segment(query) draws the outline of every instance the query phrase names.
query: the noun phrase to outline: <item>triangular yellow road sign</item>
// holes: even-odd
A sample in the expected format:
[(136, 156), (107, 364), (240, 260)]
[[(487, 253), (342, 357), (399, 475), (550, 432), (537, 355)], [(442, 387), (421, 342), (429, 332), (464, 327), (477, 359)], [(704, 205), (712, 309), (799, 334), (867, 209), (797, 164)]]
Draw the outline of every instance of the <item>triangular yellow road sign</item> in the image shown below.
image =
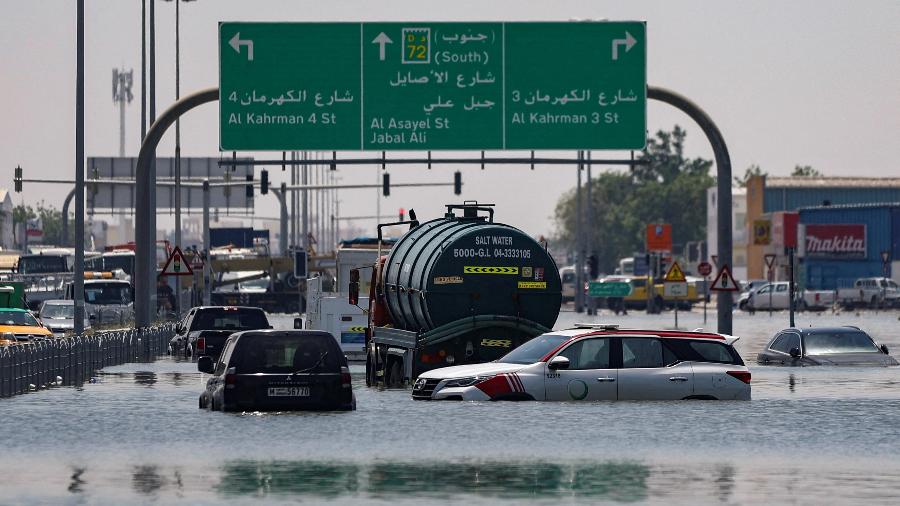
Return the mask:
[(664, 282), (685, 282), (686, 280), (684, 273), (680, 267), (677, 262), (673, 262), (672, 266), (668, 270), (664, 278)]

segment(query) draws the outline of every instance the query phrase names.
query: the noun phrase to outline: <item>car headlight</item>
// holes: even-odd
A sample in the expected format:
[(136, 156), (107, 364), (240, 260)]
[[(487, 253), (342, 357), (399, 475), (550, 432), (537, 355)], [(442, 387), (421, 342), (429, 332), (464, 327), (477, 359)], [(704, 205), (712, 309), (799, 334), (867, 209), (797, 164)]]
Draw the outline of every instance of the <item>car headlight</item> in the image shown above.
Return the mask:
[(471, 386), (491, 378), (493, 375), (488, 376), (477, 376), (461, 378), (452, 379), (447, 381), (444, 385), (445, 388), (450, 387), (466, 387)]

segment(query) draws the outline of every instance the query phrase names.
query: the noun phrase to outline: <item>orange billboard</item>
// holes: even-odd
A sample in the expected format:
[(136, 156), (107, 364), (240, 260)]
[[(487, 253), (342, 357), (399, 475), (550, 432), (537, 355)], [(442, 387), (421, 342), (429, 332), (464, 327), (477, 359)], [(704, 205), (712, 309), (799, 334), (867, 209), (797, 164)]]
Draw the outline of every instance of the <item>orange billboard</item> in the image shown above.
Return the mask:
[(646, 246), (647, 252), (672, 252), (672, 232), (670, 224), (648, 224), (646, 231)]

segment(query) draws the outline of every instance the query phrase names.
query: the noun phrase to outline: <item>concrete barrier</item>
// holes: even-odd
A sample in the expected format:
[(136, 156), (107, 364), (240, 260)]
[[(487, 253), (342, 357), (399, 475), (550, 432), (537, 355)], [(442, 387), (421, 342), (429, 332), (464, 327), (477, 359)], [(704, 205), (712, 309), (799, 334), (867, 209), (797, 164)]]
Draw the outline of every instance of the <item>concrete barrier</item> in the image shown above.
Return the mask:
[(150, 360), (167, 352), (169, 341), (174, 335), (174, 323), (167, 323), (147, 328), (109, 331), (94, 334), (5, 346), (0, 346), (0, 398), (12, 396), (54, 386), (74, 386), (89, 381), (96, 371), (109, 366), (144, 360)]

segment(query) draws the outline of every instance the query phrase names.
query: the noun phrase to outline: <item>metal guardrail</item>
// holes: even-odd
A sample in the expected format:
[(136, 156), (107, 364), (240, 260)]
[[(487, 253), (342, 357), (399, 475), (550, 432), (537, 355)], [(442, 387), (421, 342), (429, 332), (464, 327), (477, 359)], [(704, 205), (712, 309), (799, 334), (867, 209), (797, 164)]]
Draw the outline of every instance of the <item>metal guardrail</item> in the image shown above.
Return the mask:
[(174, 334), (174, 323), (168, 323), (144, 329), (133, 329), (99, 332), (94, 334), (22, 344), (0, 346), (0, 398), (8, 397), (54, 386), (76, 386), (88, 381), (96, 372), (104, 367), (149, 359), (167, 352), (169, 341)]

